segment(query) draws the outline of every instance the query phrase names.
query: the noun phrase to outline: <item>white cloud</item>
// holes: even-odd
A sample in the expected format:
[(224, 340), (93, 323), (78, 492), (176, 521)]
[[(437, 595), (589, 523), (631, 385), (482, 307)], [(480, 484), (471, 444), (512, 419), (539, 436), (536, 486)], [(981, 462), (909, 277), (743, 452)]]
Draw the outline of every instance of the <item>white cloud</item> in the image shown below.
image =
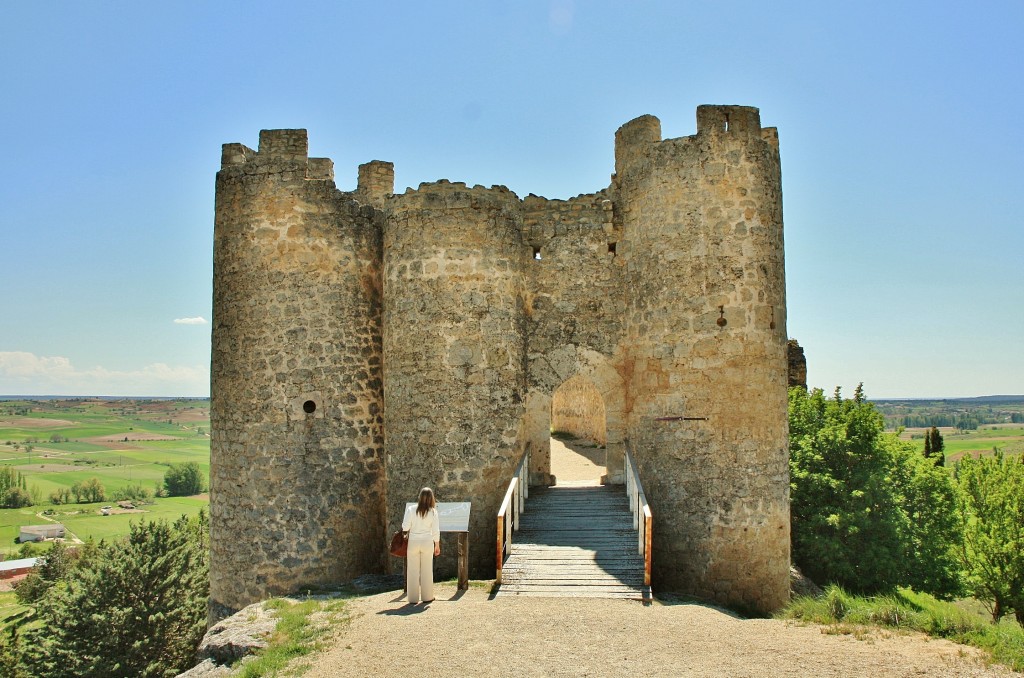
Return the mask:
[(46, 357), (27, 352), (0, 352), (0, 395), (101, 395), (124, 396), (206, 396), (209, 392), (209, 369), (205, 367), (172, 366), (162, 363), (155, 363), (133, 370), (110, 370), (101, 366), (84, 369), (76, 368), (67, 357)]
[(189, 325), (205, 325), (209, 322), (204, 318), (200, 316), (199, 317), (181, 318), (175, 319), (172, 321), (176, 324)]

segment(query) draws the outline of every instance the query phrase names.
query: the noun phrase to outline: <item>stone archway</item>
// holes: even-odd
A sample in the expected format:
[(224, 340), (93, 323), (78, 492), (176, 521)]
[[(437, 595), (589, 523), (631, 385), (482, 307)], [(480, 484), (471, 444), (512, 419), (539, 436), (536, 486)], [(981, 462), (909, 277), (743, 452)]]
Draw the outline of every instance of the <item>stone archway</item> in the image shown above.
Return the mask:
[(606, 356), (596, 351), (575, 346), (563, 346), (530, 358), (528, 370), (529, 388), (527, 395), (524, 423), (526, 445), (531, 454), (531, 484), (549, 485), (553, 483), (551, 468), (550, 441), (552, 402), (556, 389), (577, 376), (587, 380), (599, 393), (604, 406), (606, 483), (615, 484), (624, 483), (625, 391), (622, 378)]

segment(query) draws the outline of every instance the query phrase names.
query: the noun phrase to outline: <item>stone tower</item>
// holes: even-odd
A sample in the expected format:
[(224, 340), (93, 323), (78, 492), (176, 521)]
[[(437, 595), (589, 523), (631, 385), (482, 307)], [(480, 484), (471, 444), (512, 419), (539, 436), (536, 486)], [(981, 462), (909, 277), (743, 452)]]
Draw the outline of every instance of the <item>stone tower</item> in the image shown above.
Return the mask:
[[(734, 106), (701, 106), (695, 136), (662, 140), (659, 120), (647, 115), (626, 124), (616, 133), (615, 172), (608, 188), (564, 201), (439, 180), (393, 196), (393, 167), (378, 160), (359, 167), (358, 188), (349, 194), (334, 187), (330, 160), (307, 158), (304, 130), (263, 131), (258, 152), (228, 143), (217, 182), (211, 444), (212, 610), (215, 616), (268, 595), (386, 569), (385, 538), (422, 485), (434, 486), (440, 501), (472, 501), (470, 567), (472, 577), (493, 577), (495, 512), (522, 452), (531, 451), (531, 483), (552, 483), (548, 446), (553, 396), (560, 387), (596, 406), (573, 410), (607, 447), (607, 482), (622, 482), (625, 451), (633, 453), (654, 512), (655, 589), (682, 591), (753, 610), (773, 611), (788, 599), (789, 540), (786, 325), (779, 155), (775, 129), (761, 127), (757, 109)], [(440, 577), (454, 572), (452, 548), (436, 566)]]
[(660, 585), (735, 605), (762, 610), (775, 609), (788, 600), (789, 536), (786, 326), (780, 169), (775, 129), (762, 129), (757, 109), (733, 106), (700, 106), (695, 136), (661, 141), (659, 120), (647, 115), (624, 125), (616, 134), (616, 173), (613, 182), (622, 210), (623, 251), (629, 284), (625, 333), (630, 359), (632, 408), (628, 416), (628, 438), (655, 516), (655, 573)]
[(334, 187), (332, 161), (307, 158), (306, 130), (261, 131), (258, 153), (238, 144), (226, 144), (217, 181), (215, 229), (211, 407), (211, 611), (218, 616), (264, 597), (306, 586), (336, 582), (359, 573), (383, 568), (384, 471), (383, 466), (380, 240), (379, 215)]

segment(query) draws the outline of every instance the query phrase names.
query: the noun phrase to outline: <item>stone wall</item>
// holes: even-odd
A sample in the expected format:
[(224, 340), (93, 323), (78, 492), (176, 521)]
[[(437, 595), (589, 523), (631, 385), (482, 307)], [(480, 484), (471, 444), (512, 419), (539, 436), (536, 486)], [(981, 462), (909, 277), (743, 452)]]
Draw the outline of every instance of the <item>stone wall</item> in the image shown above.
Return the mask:
[(218, 175), (214, 243), (214, 302), (212, 359), (211, 450), (211, 608), (214, 618), (270, 595), (289, 592), (298, 587), (337, 582), (383, 567), (384, 495), (380, 318), (380, 237), (377, 216), (334, 187), (328, 160), (306, 162), (305, 130), (262, 131), (258, 154), (238, 144), (225, 145), (223, 166)]

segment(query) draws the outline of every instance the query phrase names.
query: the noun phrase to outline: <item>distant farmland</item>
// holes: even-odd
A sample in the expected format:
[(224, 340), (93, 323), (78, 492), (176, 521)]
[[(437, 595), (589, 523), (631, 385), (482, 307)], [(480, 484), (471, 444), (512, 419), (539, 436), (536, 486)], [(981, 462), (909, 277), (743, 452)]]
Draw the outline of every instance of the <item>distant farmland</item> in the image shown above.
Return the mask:
[(887, 427), (892, 430), (903, 428), (902, 438), (914, 440), (923, 450), (925, 431), (932, 426), (938, 427), (944, 439), (944, 450), (947, 464), (953, 464), (967, 453), (975, 456), (992, 453), (995, 447), (1007, 454), (1024, 454), (1024, 396), (986, 396), (977, 398), (922, 400), (885, 400), (873, 401), (886, 420)]
[[(60, 521), (79, 540), (108, 538), (127, 533), (130, 521), (158, 517), (173, 519), (183, 514), (194, 514), (209, 504), (207, 496), (157, 498), (130, 511), (117, 508), (112, 500), (132, 486), (154, 491), (161, 487), (165, 471), (171, 463), (195, 462), (209, 480), (209, 401), (205, 399), (160, 400), (82, 399), (10, 400), (0, 401), (0, 466), (9, 466), (24, 475), (28, 489), (38, 502), (34, 506), (18, 509), (0, 509), (0, 554), (13, 554), (20, 548), (15, 542), (20, 526)], [(102, 503), (53, 505), (48, 499), (52, 493), (93, 478), (102, 484), (108, 499)], [(102, 506), (113, 505), (108, 515), (101, 515)]]

